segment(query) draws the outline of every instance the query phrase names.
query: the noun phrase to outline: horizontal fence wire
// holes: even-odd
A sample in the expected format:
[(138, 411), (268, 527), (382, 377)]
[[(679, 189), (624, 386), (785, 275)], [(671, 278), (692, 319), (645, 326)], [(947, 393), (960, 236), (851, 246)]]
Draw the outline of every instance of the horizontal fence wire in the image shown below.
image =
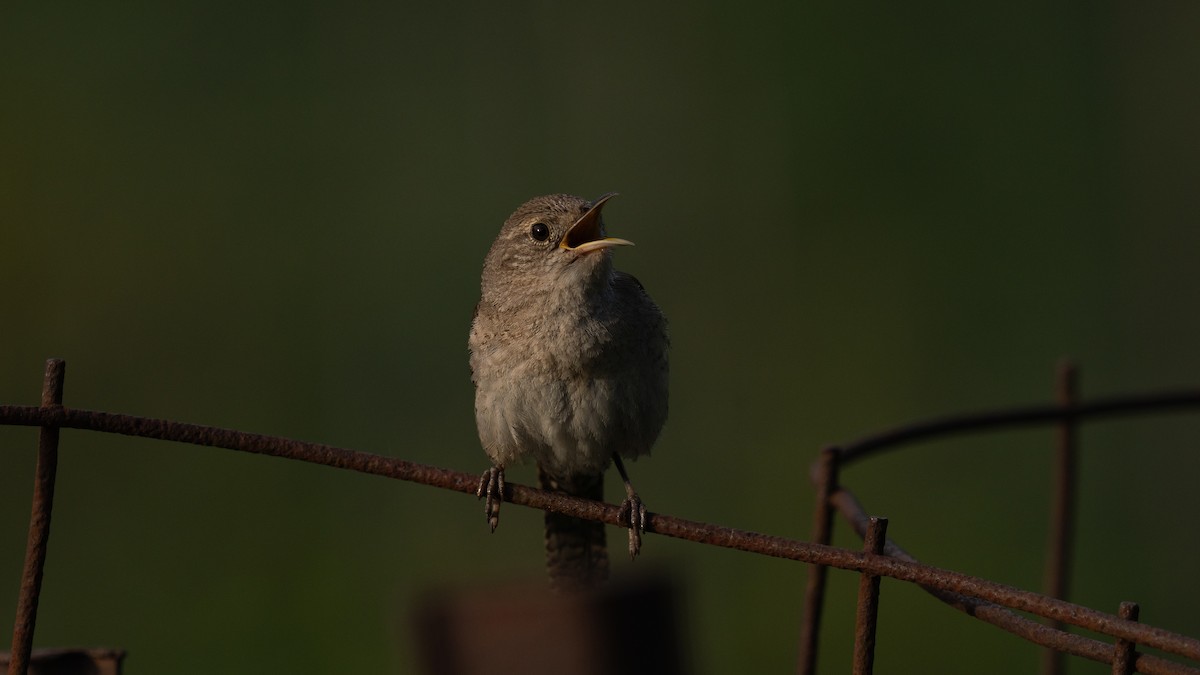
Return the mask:
[[(645, 531), (690, 541), (902, 580), (980, 599), (1152, 647), (1200, 662), (1200, 640), (1029, 591), (948, 570), (884, 555), (878, 555), (714, 525), (656, 513), (648, 513)], [(479, 483), (476, 475), (333, 446), (174, 421), (55, 406), (44, 407), (0, 405), (0, 424), (79, 429), (207, 446), (303, 461), (473, 494)], [(619, 526), (619, 507), (506, 482), (504, 498), (507, 502)], [(1193, 400), (1200, 405), (1200, 393)], [(1039, 413), (1045, 419), (1057, 418)]]
[(1135, 414), (1168, 412), (1177, 409), (1200, 408), (1200, 389), (1186, 389), (1177, 391), (1141, 395), (1112, 397), (1071, 405), (1048, 404), (941, 417), (895, 428), (860, 438), (837, 447), (838, 461), (842, 466), (885, 450), (892, 450), (909, 443), (928, 440), (963, 432), (977, 432), (995, 429), (1048, 424), (1064, 420), (1085, 420)]
[[(658, 513), (648, 513), (645, 531), (696, 542), (915, 583), (952, 606), (1038, 644), (1105, 663), (1113, 663), (1114, 646), (1043, 626), (1010, 610), (1018, 610), (1113, 637), (1128, 644), (1143, 645), (1200, 662), (1200, 640), (1136, 621), (1136, 615), (1119, 616), (995, 582), (920, 563), (888, 539), (881, 554), (846, 549), (703, 523)], [(479, 484), (476, 475), (328, 445), (181, 422), (65, 407), (57, 400), (40, 406), (0, 405), (0, 425), (38, 426), (45, 430), (77, 429), (228, 449), (317, 464), (473, 494)], [(818, 489), (825, 488), (827, 503), (864, 532), (869, 518), (850, 492), (836, 485), (837, 465), (910, 442), (967, 431), (1200, 407), (1200, 389), (1157, 394), (1119, 397), (1078, 404), (1037, 406), (946, 417), (901, 427), (823, 452), (826, 476), (817, 471)], [(510, 503), (620, 526), (619, 507), (506, 482), (503, 498)], [(1143, 672), (1170, 673), (1200, 673), (1195, 669), (1157, 657), (1133, 653), (1134, 667)], [(828, 520), (831, 513), (817, 514), (815, 518)]]

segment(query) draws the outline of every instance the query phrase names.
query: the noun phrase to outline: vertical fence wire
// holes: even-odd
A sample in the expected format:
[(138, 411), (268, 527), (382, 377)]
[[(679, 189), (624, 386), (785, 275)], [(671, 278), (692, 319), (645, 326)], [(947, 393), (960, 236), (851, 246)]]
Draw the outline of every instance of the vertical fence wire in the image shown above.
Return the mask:
[[(1121, 638), (1115, 641), (1112, 674), (1117, 675), (1130, 675), (1136, 671), (1136, 646), (1132, 641)], [(1132, 621), (1137, 621), (1140, 613), (1140, 608), (1138, 604), (1133, 602), (1122, 602), (1119, 607), (1118, 614), (1120, 618)]]
[[(825, 565), (809, 564), (800, 636), (798, 674), (803, 675), (815, 675), (818, 652), (819, 631), (828, 571)], [(831, 497), (837, 489), (839, 468), (837, 448), (828, 447), (823, 449), (814, 468), (816, 489), (814, 506), (812, 543), (827, 545), (831, 544), (834, 513)]]
[[(1072, 418), (1065, 418), (1058, 424), (1054, 465), (1054, 481), (1044, 578), (1044, 594), (1050, 597), (1066, 600), (1068, 595), (1075, 525), (1078, 456), (1077, 421)], [(1065, 360), (1058, 365), (1056, 376), (1056, 403), (1064, 407), (1073, 407), (1078, 401), (1078, 369), (1071, 361)], [(1065, 665), (1065, 653), (1048, 648), (1042, 651), (1042, 673), (1046, 675), (1062, 675)], [(1047, 625), (1057, 630), (1065, 630), (1064, 623), (1050, 619)]]
[[(50, 530), (58, 454), (59, 428), (50, 426), (41, 426), (39, 434), (30, 524), (14, 627), (12, 648), (8, 668), (8, 675), (26, 675), (29, 664)], [(42, 408), (62, 406), (65, 364), (62, 360), (52, 359), (47, 362), (40, 404)]]
[[(860, 577), (856, 614), (855, 639), (852, 671), (854, 675), (871, 675), (873, 670), (880, 588), (880, 576), (864, 573)], [(868, 522), (863, 549), (865, 553), (876, 555), (883, 554), (886, 542), (887, 518), (871, 517)]]

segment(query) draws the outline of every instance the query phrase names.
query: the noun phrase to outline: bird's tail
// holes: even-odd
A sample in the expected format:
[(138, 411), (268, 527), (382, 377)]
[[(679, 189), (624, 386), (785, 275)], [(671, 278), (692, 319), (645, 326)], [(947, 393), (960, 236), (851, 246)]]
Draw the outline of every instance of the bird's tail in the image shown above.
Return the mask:
[[(597, 588), (608, 577), (609, 563), (606, 548), (604, 523), (588, 521), (556, 513), (545, 512), (545, 534), (547, 565), (551, 588), (558, 592), (574, 592)], [(556, 491), (587, 499), (603, 500), (603, 474), (556, 477), (546, 473), (539, 463), (538, 470), (539, 486), (543, 489)]]

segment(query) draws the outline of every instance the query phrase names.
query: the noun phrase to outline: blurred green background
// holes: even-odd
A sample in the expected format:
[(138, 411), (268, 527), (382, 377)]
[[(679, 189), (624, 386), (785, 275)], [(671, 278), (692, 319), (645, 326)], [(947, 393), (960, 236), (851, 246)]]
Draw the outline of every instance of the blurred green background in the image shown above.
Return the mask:
[[(1196, 3), (942, 3), (923, 7), (846, 3), (617, 5), (183, 2), (4, 6), (0, 18), (0, 403), (37, 403), (44, 358), (67, 359), (66, 404), (314, 440), (474, 472), (488, 465), (475, 437), (466, 343), (482, 259), (502, 220), (534, 194), (622, 192), (605, 212), (610, 231), (639, 245), (617, 253), (617, 265), (638, 275), (672, 321), (672, 415), (653, 457), (630, 467), (651, 510), (789, 537), (808, 537), (812, 492), (806, 473), (820, 446), (934, 414), (1050, 400), (1054, 362), (1068, 354), (1082, 363), (1085, 397), (1200, 383), (1200, 140), (1200, 46)], [(474, 498), (413, 485), (226, 451), (66, 431), (37, 645), (127, 647), (129, 674), (211, 672), (402, 673), (416, 668), (405, 617), (427, 588), (477, 585), (541, 574), (541, 513), (513, 507), (492, 537)], [(1141, 601), (1143, 621), (1197, 636), (1196, 573), (1200, 418), (1175, 415), (1089, 425), (1084, 436), (1075, 600), (1113, 612), (1121, 599)], [(873, 512), (891, 517), (890, 534), (924, 561), (1022, 587), (1039, 589), (1050, 479), (1050, 431), (1021, 431), (926, 444), (848, 469), (844, 477)], [(616, 556), (616, 574), (659, 565), (677, 576), (686, 593), (685, 628), (696, 673), (789, 672), (794, 666), (805, 566), (651, 536), (637, 565)], [(1038, 650), (942, 606), (912, 587), (885, 581), (877, 661), (880, 671), (1030, 672)], [(35, 432), (0, 429), (0, 633), (11, 628), (29, 506)], [(823, 673), (847, 671), (857, 577), (834, 571), (823, 640)], [(1108, 672), (1077, 660), (1071, 672)], [(837, 543), (860, 546), (841, 526)], [(532, 483), (528, 467), (509, 479)]]

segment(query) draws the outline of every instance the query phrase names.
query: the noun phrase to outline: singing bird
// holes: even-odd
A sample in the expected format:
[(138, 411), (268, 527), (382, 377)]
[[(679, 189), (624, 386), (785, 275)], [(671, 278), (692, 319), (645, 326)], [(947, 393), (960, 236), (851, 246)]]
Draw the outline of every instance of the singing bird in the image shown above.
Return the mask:
[[(480, 295), (469, 337), (476, 420), (481, 444), (493, 463), (481, 478), (478, 495), (485, 500), (485, 515), (493, 532), (497, 526), (506, 466), (532, 459), (537, 463), (540, 487), (591, 499), (603, 500), (603, 475), (610, 463), (615, 463), (627, 490), (620, 517), (629, 530), (629, 554), (638, 555), (647, 511), (630, 482), (621, 458), (635, 458), (649, 453), (668, 416), (668, 338), (665, 317), (634, 276), (613, 269), (613, 248), (633, 243), (606, 235), (601, 210), (615, 192), (591, 201), (564, 194), (537, 197), (520, 206), (505, 222), (484, 260)], [(608, 576), (604, 525), (548, 512), (545, 518), (548, 569), (552, 588), (563, 591), (593, 588)]]

